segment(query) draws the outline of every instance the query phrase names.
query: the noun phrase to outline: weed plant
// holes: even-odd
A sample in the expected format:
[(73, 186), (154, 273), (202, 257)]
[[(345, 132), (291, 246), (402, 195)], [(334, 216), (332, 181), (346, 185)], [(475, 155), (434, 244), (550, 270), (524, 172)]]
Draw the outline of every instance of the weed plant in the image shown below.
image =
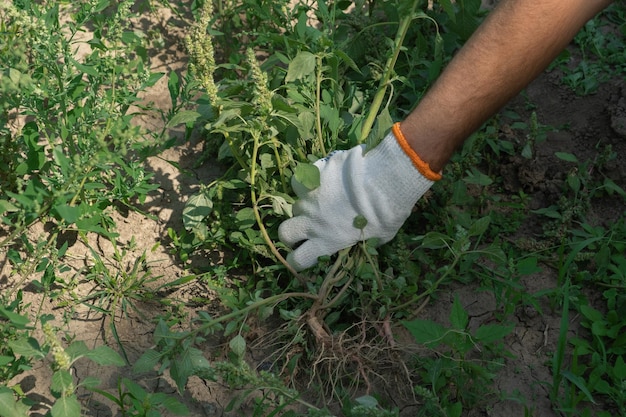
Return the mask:
[[(624, 34), (626, 30), (626, 17), (622, 5), (617, 4), (609, 7), (600, 16), (588, 22), (577, 35), (574, 41), (582, 55), (581, 59), (576, 61), (571, 60), (571, 54), (568, 50), (564, 51), (556, 62), (564, 73), (562, 82), (570, 87), (579, 95), (594, 94), (601, 83), (606, 81), (612, 76), (623, 74), (626, 69), (626, 61), (623, 54), (624, 46)], [(617, 29), (611, 30), (607, 29), (609, 25)]]
[[(184, 231), (174, 239), (182, 259), (188, 259), (188, 251), (205, 246), (230, 247), (233, 251), (232, 268), (249, 267), (255, 278), (230, 290), (222, 288), (222, 301), (233, 312), (217, 318), (201, 315), (195, 330), (163, 336), (163, 327), (154, 338), (159, 348), (144, 357), (153, 369), (158, 363), (174, 365), (180, 390), (190, 375), (212, 371), (214, 376), (229, 380), (233, 372), (215, 374), (215, 364), (183, 368), (189, 357), (199, 355), (189, 340), (201, 343), (207, 332), (219, 331), (231, 339), (231, 353), (239, 359), (243, 353), (241, 335), (252, 312), (266, 319), (277, 309), (288, 324), (269, 343), (287, 346), (268, 360), (292, 372), (314, 364), (308, 378), (319, 378), (320, 396), (330, 398), (350, 393), (361, 385), (374, 386), (367, 358), (380, 362), (394, 355), (391, 323), (400, 318), (409, 318), (416, 307), (424, 306), (442, 284), (458, 280), (466, 282), (479, 275), (474, 268), (488, 258), (507, 268), (505, 254), (497, 245), (484, 245), (482, 240), (492, 218), (466, 216), (452, 231), (432, 232), (416, 238), (399, 239), (389, 250), (378, 251), (371, 242), (364, 242), (323, 261), (307, 274), (298, 274), (283, 260), (287, 249), (277, 239), (277, 225), (291, 214), (292, 199), (290, 185), (292, 176), (311, 189), (319, 185), (317, 169), (309, 163), (335, 149), (346, 149), (361, 143), (374, 146), (395, 121), (403, 116), (399, 109), (407, 111), (437, 75), (445, 61), (479, 23), (479, 2), (441, 2), (433, 10), (418, 2), (386, 2), (349, 4), (320, 1), (311, 9), (273, 6), (268, 31), (258, 30), (266, 35), (237, 38), (223, 47), (219, 30), (223, 18), (210, 3), (205, 3), (187, 40), (191, 58), (190, 68), (205, 94), (198, 103), (211, 109), (190, 114), (185, 121), (205, 124), (206, 149), (229, 167), (222, 178), (206, 186), (190, 198), (184, 213)], [(417, 257), (425, 250), (437, 251), (431, 263)], [(228, 51), (228, 62), (219, 63), (217, 51)], [(273, 36), (275, 25), (286, 23), (280, 36)], [(384, 338), (375, 337), (377, 325), (387, 330)], [(253, 387), (254, 371), (243, 369)], [(443, 22), (449, 31), (444, 38), (439, 29)], [(237, 341), (238, 353), (233, 351), (233, 341)], [(401, 268), (393, 260), (403, 258)], [(459, 180), (465, 170), (449, 181)]]
[[(128, 274), (102, 281), (102, 272), (110, 273), (99, 258), (88, 275), (73, 274), (66, 257), (69, 247), (79, 240), (86, 242), (89, 233), (112, 241), (118, 236), (112, 214), (114, 210), (134, 210), (156, 186), (141, 163), (149, 153), (164, 146), (163, 132), (146, 132), (133, 122), (135, 116), (152, 110), (141, 104), (140, 94), (164, 76), (148, 69), (148, 37), (130, 27), (132, 1), (38, 2), (25, 0), (0, 3), (0, 151), (0, 253), (11, 271), (7, 289), (2, 295), (0, 344), (1, 348), (0, 416), (24, 416), (45, 405), (33, 403), (26, 398), (14, 379), (40, 362), (47, 361), (54, 372), (50, 386), (53, 403), (42, 412), (53, 417), (82, 415), (71, 365), (83, 356), (102, 365), (122, 366), (126, 363), (116, 352), (106, 346), (90, 349), (81, 341), (75, 341), (64, 347), (52, 325), (54, 318), (41, 314), (44, 300), (65, 300), (77, 282), (91, 281), (99, 288), (92, 296), (101, 300), (91, 306), (114, 317), (116, 304), (123, 310), (129, 308), (129, 300), (143, 292), (149, 277), (138, 275), (139, 262)], [(40, 306), (23, 305), (23, 288), (31, 282), (42, 294)], [(96, 388), (100, 382), (91, 377), (84, 384), (87, 389)], [(40, 327), (43, 332), (43, 341), (36, 338)], [(72, 303), (64, 318), (71, 316)]]

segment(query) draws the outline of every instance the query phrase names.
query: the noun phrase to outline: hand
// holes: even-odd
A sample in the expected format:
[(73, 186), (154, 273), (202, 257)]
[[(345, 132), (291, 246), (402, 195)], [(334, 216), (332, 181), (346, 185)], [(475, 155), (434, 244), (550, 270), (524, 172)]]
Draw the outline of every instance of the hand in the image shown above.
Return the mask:
[[(299, 199), (293, 207), (294, 217), (283, 222), (279, 228), (279, 238), (290, 247), (302, 242), (286, 259), (298, 271), (314, 266), (320, 256), (331, 255), (360, 241), (378, 237), (380, 244), (391, 241), (410, 214), (414, 205), (440, 176), (432, 171), (411, 149), (396, 124), (393, 129), (380, 144), (366, 153), (364, 144), (345, 151), (334, 152), (314, 163), (320, 170), (320, 186), (313, 190), (308, 189), (293, 179), (292, 186)], [(366, 226), (354, 225), (357, 215), (367, 221)]]

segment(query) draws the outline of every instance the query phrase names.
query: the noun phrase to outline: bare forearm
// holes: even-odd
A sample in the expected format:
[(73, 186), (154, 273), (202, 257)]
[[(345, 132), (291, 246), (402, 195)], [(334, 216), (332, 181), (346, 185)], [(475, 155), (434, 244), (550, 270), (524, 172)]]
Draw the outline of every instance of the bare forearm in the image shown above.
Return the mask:
[(597, 13), (610, 4), (613, 0), (503, 0), (452, 61), (415, 110), (402, 122), (401, 127), (410, 145), (435, 172), (441, 170), (457, 147), (486, 120), (517, 94), (544, 69), (567, 45), (583, 25)]

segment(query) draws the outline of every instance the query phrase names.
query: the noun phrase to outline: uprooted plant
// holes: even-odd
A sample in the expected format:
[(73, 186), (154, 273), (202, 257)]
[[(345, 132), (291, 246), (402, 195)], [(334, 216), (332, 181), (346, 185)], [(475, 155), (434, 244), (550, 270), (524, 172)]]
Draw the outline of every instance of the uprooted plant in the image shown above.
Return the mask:
[[(203, 340), (205, 333), (221, 330), (236, 343), (239, 358), (246, 349), (242, 334), (252, 313), (266, 318), (276, 309), (292, 324), (285, 327), (286, 345), (293, 346), (290, 365), (281, 361), (281, 367), (293, 367), (304, 355), (292, 355), (297, 349), (313, 350), (314, 375), (324, 368), (336, 370), (329, 392), (335, 396), (340, 390), (334, 388), (350, 374), (354, 385), (369, 384), (370, 369), (360, 352), (370, 346), (372, 351), (397, 354), (391, 322), (399, 317), (408, 317), (410, 308), (424, 304), (441, 284), (454, 278), (459, 261), (469, 253), (475, 258), (483, 255), (503, 259), (503, 254), (492, 248), (480, 248), (471, 244), (485, 232), (489, 219), (482, 219), (473, 229), (459, 234), (452, 242), (434, 235), (400, 248), (409, 252), (418, 246), (442, 248), (432, 242), (439, 241), (451, 250), (451, 264), (432, 273), (433, 279), (420, 281), (418, 276), (396, 270), (376, 248), (375, 242), (364, 242), (340, 252), (335, 259), (321, 260), (318, 266), (303, 274), (295, 271), (283, 258), (288, 249), (277, 240), (277, 227), (292, 211), (291, 177), (310, 189), (319, 185), (319, 171), (310, 163), (336, 149), (345, 149), (360, 144), (375, 146), (399, 115), (393, 108), (408, 108), (442, 66), (444, 43), (433, 15), (456, 20), (459, 40), (475, 23), (466, 12), (476, 13), (479, 2), (463, 2), (463, 14), (448, 1), (441, 1), (439, 15), (419, 10), (420, 2), (384, 2), (375, 11), (360, 3), (355, 10), (346, 11), (347, 4), (319, 2), (313, 11), (319, 24), (309, 25), (306, 8), (273, 7), (277, 21), (293, 22), (281, 36), (265, 36), (261, 41), (250, 34), (249, 44), (241, 44), (239, 50), (229, 43), (229, 62), (218, 64), (215, 58), (219, 53), (215, 40), (213, 4), (205, 3), (187, 39), (192, 75), (203, 91), (197, 109), (180, 112), (176, 121), (190, 126), (205, 124), (206, 149), (227, 165), (225, 174), (190, 198), (183, 214), (185, 230), (173, 239), (184, 261), (192, 249), (210, 246), (233, 248), (232, 267), (244, 267), (254, 273), (253, 279), (230, 292), (221, 287), (223, 303), (233, 311), (218, 318), (202, 315), (195, 328), (178, 334), (162, 327), (156, 339), (158, 348), (144, 357), (148, 364), (167, 363), (174, 369), (180, 390), (192, 374), (215, 374), (192, 345)], [(196, 368), (189, 366), (189, 354), (203, 363)], [(408, 49), (405, 41), (409, 38), (421, 47)], [(432, 45), (424, 41), (426, 33), (434, 39)], [(304, 328), (305, 337), (294, 342)], [(352, 320), (364, 326), (345, 325)], [(375, 17), (384, 12), (387, 20)]]

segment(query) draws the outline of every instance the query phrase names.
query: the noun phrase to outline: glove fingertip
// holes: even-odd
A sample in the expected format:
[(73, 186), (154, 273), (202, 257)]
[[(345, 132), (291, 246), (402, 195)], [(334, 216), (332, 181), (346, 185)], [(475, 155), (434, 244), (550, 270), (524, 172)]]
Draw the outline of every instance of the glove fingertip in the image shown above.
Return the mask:
[(307, 229), (304, 221), (299, 217), (294, 217), (284, 221), (279, 225), (278, 234), (280, 241), (290, 247), (294, 246), (307, 238)]
[(294, 268), (297, 272), (301, 272), (301, 271), (310, 267), (314, 265), (302, 264), (296, 259), (297, 257), (296, 251), (293, 251), (287, 255), (286, 259), (290, 266)]
[(301, 245), (287, 256), (287, 261), (298, 271), (307, 269), (317, 264), (319, 257), (331, 254), (322, 249), (312, 240), (308, 240)]

